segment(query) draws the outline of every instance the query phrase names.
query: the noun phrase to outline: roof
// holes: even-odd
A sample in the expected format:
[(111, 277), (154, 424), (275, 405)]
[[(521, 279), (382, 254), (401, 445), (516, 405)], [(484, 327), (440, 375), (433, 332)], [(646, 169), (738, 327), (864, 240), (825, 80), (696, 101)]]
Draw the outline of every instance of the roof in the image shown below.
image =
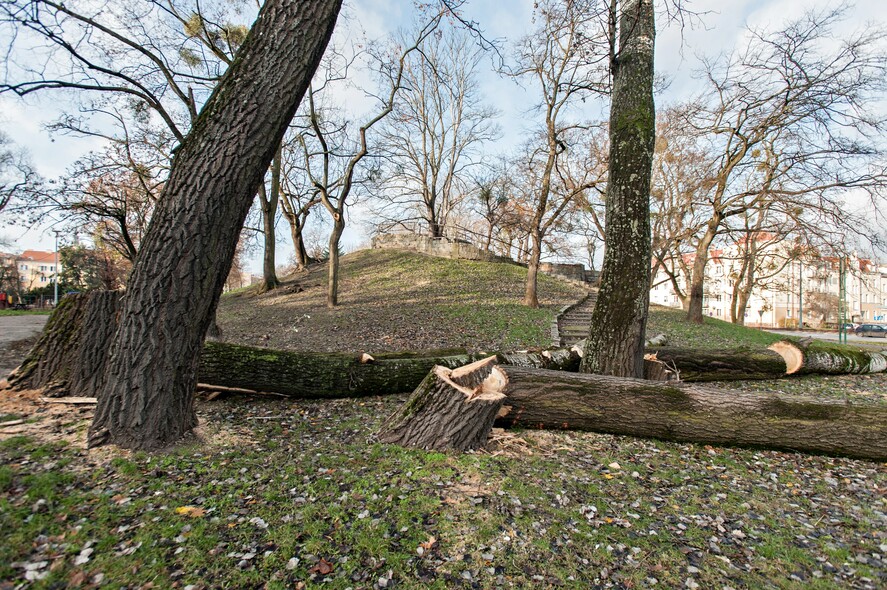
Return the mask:
[(55, 263), (56, 259), (56, 252), (49, 252), (33, 250), (26, 250), (16, 258), (38, 262)]

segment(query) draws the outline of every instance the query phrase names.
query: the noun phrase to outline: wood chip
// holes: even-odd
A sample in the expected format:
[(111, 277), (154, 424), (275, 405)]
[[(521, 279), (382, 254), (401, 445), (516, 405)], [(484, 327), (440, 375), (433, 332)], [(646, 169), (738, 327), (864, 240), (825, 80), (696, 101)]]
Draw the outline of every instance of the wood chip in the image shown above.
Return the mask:
[(97, 398), (93, 397), (73, 397), (54, 398), (40, 397), (39, 400), (44, 403), (57, 404), (82, 405), (92, 405), (97, 404)]

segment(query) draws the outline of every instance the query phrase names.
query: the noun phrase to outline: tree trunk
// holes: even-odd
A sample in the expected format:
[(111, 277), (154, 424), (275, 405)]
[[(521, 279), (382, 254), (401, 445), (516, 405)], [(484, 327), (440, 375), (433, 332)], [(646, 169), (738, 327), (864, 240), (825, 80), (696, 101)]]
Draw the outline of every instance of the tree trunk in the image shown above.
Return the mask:
[(68, 396), (94, 396), (102, 389), (108, 357), (108, 353), (113, 343), (118, 323), (118, 315), (122, 306), (123, 291), (94, 291), (89, 293), (74, 364), (70, 369), (70, 383), (68, 387)]
[(127, 288), (121, 319), (89, 437), (90, 446), (109, 443), (135, 449), (157, 448), (176, 441), (196, 424), (193, 402), (197, 366), (205, 333), (215, 310), (234, 255), (236, 244), (246, 215), (284, 133), (295, 112), (326, 47), (338, 16), (341, 0), (266, 0), (254, 25), (234, 61), (213, 92), (176, 153), (172, 169), (145, 236)]
[(282, 146), (278, 146), (271, 167), (272, 172), (270, 194), (266, 190), (263, 181), (259, 191), (259, 196), (262, 212), (264, 236), (263, 271), (263, 281), (259, 288), (260, 293), (270, 291), (278, 287), (280, 282), (276, 274), (276, 220), (280, 194), (280, 180), (282, 151)]
[[(662, 383), (616, 377), (474, 363), (472, 375), (459, 375), (465, 382), (482, 384), (467, 387), (473, 396), (494, 400), (497, 394), (504, 395), (496, 424), (508, 427), (584, 430), (676, 441), (758, 447), (840, 455), (883, 461), (887, 458), (887, 407), (875, 405), (852, 405), (843, 401), (827, 401), (791, 396), (711, 389), (698, 386)], [(434, 424), (425, 408), (444, 407), (432, 397), (445, 394), (447, 388), (442, 384), (429, 384), (426, 380), (390, 423), (398, 424), (400, 433), (410, 429), (400, 423), (413, 415), (419, 416), (425, 424)], [(469, 415), (455, 420), (459, 440), (486, 440), (490, 428), (483, 419)], [(393, 437), (409, 444), (426, 438)], [(471, 426), (484, 427), (484, 432), (463, 432)], [(439, 425), (422, 432), (443, 432), (445, 426)], [(431, 377), (438, 380), (447, 372), (437, 370)], [(390, 430), (383, 430), (387, 441)]]
[(342, 213), (337, 213), (334, 219), (334, 225), (328, 243), (329, 254), (328, 267), (327, 307), (332, 308), (338, 306), (338, 296), (339, 274), (340, 267), (339, 260), (339, 243), (345, 227), (344, 217)]
[(769, 349), (781, 355), (785, 362), (787, 369), (787, 374), (803, 375), (808, 374), (854, 374), (882, 372), (887, 371), (887, 355), (883, 352), (852, 350), (845, 346), (837, 345), (819, 341), (781, 341), (771, 345)]
[(67, 386), (71, 369), (76, 363), (84, 316), (87, 310), (89, 295), (84, 293), (64, 295), (48, 320), (41, 335), (22, 363), (7, 377), (9, 386), (15, 389), (44, 389), (46, 396), (64, 395)]
[(619, 52), (613, 67), (613, 92), (611, 101), (609, 175), (606, 191), (605, 253), (597, 302), (594, 309), (582, 370), (588, 372), (642, 378), (644, 369), (644, 340), (649, 301), (651, 248), (650, 211), (649, 201), (655, 133), (655, 107), (653, 98), (654, 16), (652, 0), (627, 0), (621, 10), (619, 26)]
[(716, 235), (717, 229), (721, 221), (720, 217), (715, 217), (709, 222), (705, 233), (697, 246), (693, 263), (692, 272), (690, 279), (689, 302), (687, 309), (687, 320), (702, 325), (704, 316), (703, 311), (705, 275), (705, 269), (708, 261), (709, 249)]
[(533, 308), (539, 308), (537, 291), (538, 277), (538, 269), (541, 259), (542, 237), (535, 232), (532, 237), (532, 244), (528, 259), (528, 270), (525, 291), (524, 305)]
[(767, 350), (761, 351), (742, 349), (708, 351), (708, 350), (663, 348), (645, 354), (645, 378), (655, 380), (697, 382), (772, 379), (780, 378), (786, 375), (786, 363), (778, 353)]

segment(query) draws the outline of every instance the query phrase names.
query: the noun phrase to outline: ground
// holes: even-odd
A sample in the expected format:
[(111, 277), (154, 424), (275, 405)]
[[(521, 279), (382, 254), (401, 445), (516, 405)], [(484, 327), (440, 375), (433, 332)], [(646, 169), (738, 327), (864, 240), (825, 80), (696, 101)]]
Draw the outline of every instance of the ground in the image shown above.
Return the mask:
[[(40, 399), (39, 392), (3, 392), (0, 403), (0, 588), (124, 587), (129, 588), (584, 588), (887, 588), (887, 464), (773, 451), (672, 443), (590, 433), (542, 431), (496, 431), (489, 449), (465, 454), (432, 453), (377, 443), (374, 436), (382, 420), (406, 400), (403, 394), (358, 399), (311, 401), (231, 395), (197, 401), (198, 434), (173, 448), (153, 453), (132, 453), (111, 448), (85, 450), (85, 434), (94, 406), (54, 404)], [(422, 301), (419, 312), (404, 305), (410, 287), (392, 279), (370, 290), (379, 293), (362, 301), (372, 312), (354, 323), (345, 321), (353, 306), (327, 313), (306, 275), (296, 281), (309, 287), (302, 293), (235, 297), (221, 308), (223, 328), (257, 342), (300, 346), (331, 340), (355, 349), (385, 343), (386, 327), (394, 335), (388, 344), (421, 342), (427, 348), (465, 344), (454, 322), (486, 342), (528, 345), (546, 336), (547, 324), (562, 301), (549, 295), (544, 319), (509, 312), (520, 282), (502, 280), (500, 296), (477, 317), (511, 318), (513, 331), (502, 336), (461, 318), (417, 332), (419, 314), (439, 314), (453, 303), (467, 307), (483, 305), (469, 290), (446, 297), (435, 289), (454, 289), (447, 277), (487, 284), (482, 266), (434, 273), (433, 301)], [(887, 404), (887, 374), (791, 379), (715, 385), (844, 399), (856, 403)], [(679, 312), (657, 309), (651, 317), (651, 331), (664, 331), (675, 346), (764, 346), (779, 336), (708, 320), (702, 327), (682, 324)], [(317, 321), (278, 340), (262, 339), (265, 330), (302, 312)], [(357, 303), (356, 286), (351, 285), (343, 301)], [(415, 262), (392, 257), (402, 272)], [(577, 286), (557, 286), (563, 299)], [(252, 308), (280, 315), (264, 320)], [(275, 296), (291, 307), (268, 306)], [(314, 306), (288, 296), (314, 298)]]

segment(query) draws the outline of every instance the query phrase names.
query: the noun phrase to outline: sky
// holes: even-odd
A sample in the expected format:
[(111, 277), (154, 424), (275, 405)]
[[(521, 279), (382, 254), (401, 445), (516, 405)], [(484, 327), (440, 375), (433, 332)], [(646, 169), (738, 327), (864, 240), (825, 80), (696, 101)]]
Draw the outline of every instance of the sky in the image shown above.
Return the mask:
[[(820, 9), (839, 5), (836, 1), (796, 0), (684, 0), (684, 4), (699, 14), (682, 28), (657, 15), (656, 70), (671, 82), (656, 99), (658, 107), (692, 96), (699, 86), (693, 76), (700, 55), (712, 56), (728, 51), (742, 41), (746, 26), (774, 28), (810, 8)], [(62, 93), (24, 99), (0, 94), (0, 127), (19, 145), (27, 150), (38, 172), (46, 178), (58, 177), (78, 157), (101, 146), (97, 140), (66, 137), (51, 137), (44, 127), (70, 106)], [(502, 138), (488, 150), (497, 153), (506, 153), (520, 144), (534, 122), (532, 91), (494, 74), (492, 67), (480, 78), (485, 97), (501, 111), (498, 123), (502, 130)], [(464, 9), (464, 16), (477, 23), (487, 38), (499, 40), (506, 55), (510, 43), (518, 39), (532, 28), (533, 0), (470, 0)], [(345, 0), (346, 21), (339, 20), (339, 31), (363, 29), (368, 38), (380, 38), (408, 25), (415, 16), (415, 0)], [(0, 236), (12, 242), (11, 250), (38, 249), (52, 250), (55, 238), (49, 227), (8, 226), (0, 219)], [(882, 0), (859, 0), (852, 5), (843, 26), (848, 33), (870, 22), (887, 22), (887, 3)], [(350, 226), (343, 239), (345, 249), (350, 250), (367, 241), (359, 226), (361, 211), (359, 207), (351, 211)], [(278, 263), (284, 263), (292, 251), (283, 222), (278, 228)], [(605, 103), (589, 101), (585, 115), (590, 119), (598, 118), (608, 109)], [(250, 269), (257, 273), (261, 270), (260, 252), (250, 259)]]

